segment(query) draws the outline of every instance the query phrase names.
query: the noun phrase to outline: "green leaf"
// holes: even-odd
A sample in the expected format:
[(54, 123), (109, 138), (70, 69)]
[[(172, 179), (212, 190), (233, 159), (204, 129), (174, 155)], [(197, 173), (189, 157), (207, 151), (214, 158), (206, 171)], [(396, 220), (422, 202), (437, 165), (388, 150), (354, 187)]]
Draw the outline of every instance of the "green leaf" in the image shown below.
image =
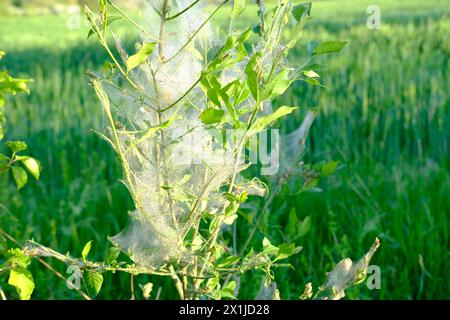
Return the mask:
[(0, 59), (1, 59), (7, 54), (5, 52), (0, 50)]
[(224, 219), (223, 223), (227, 225), (232, 225), (234, 222), (238, 217), (238, 215), (236, 214), (232, 214), (230, 215)]
[(249, 61), (246, 66), (245, 71), (246, 76), (247, 74), (247, 83), (249, 88), (252, 95), (256, 101), (260, 101), (259, 96), (259, 78), (258, 73), (260, 72), (256, 69), (259, 69), (259, 61), (261, 57), (262, 53), (257, 51)]
[(321, 76), (318, 74), (313, 70), (306, 70), (302, 72), (303, 75), (310, 78), (318, 78)]
[(150, 127), (145, 131), (144, 132), (140, 138), (129, 146), (125, 152), (126, 153), (142, 142), (152, 137), (159, 131), (171, 125), (175, 119), (175, 116), (172, 116), (170, 119), (158, 125), (151, 127)]
[(311, 228), (311, 220), (310, 216), (308, 216), (300, 223), (298, 232), (298, 236), (301, 237), (305, 236), (310, 230)]
[(294, 107), (283, 106), (279, 108), (275, 111), (275, 112), (271, 114), (257, 119), (254, 123), (251, 128), (251, 133), (256, 133), (262, 130), (274, 122), (278, 119), (286, 115), (290, 114), (298, 108)]
[(311, 11), (312, 3), (310, 2), (306, 3), (304, 3), (294, 6), (292, 10), (292, 13), (296, 21), (299, 22), (306, 17), (309, 17), (311, 13)]
[(35, 287), (34, 280), (32, 274), (25, 268), (20, 267), (18, 268), (13, 268), (10, 272), (8, 283), (9, 284), (15, 287), (21, 301), (22, 300), (29, 300), (33, 291)]
[(341, 51), (347, 43), (348, 42), (338, 41), (326, 41), (328, 42), (323, 42), (318, 44), (314, 49), (312, 53), (315, 55), (331, 53), (333, 53)]
[(207, 72), (218, 72), (228, 68), (234, 65), (239, 62), (243, 61), (248, 55), (244, 43), (251, 35), (251, 29), (249, 28), (239, 35), (233, 34), (228, 37), (224, 45), (217, 53), (213, 55), (213, 58), (208, 65)]
[(219, 293), (221, 297), (221, 298), (236, 299), (234, 293), (236, 286), (236, 282), (234, 281), (230, 281), (224, 286), (222, 288)]
[(12, 167), (11, 167), (13, 178), (17, 186), (18, 191), (19, 190), (23, 188), (27, 183), (28, 181), (28, 177), (26, 171), (20, 167), (14, 166)]
[(201, 249), (203, 244), (203, 237), (202, 239), (201, 235), (198, 235), (192, 240), (191, 247), (192, 252), (195, 252)]
[(296, 236), (299, 219), (297, 218), (296, 211), (294, 207), (292, 207), (289, 213), (288, 219), (288, 223), (286, 229), (287, 232), (290, 237), (290, 238), (294, 238)]
[(26, 168), (31, 175), (36, 179), (34, 180), (38, 180), (40, 175), (41, 169), (40, 163), (35, 159), (31, 157), (27, 156), (20, 156), (16, 157), (17, 160), (22, 162), (22, 163)]
[(25, 142), (21, 141), (7, 141), (6, 144), (12, 151), (13, 153), (17, 153), (23, 151), (27, 149), (27, 145)]
[(220, 84), (215, 76), (211, 74), (207, 74), (203, 73), (201, 77), (201, 82), (200, 80), (201, 87), (206, 94), (209, 100), (215, 105), (220, 108), (221, 108), (221, 103), (219, 98), (220, 96), (221, 85)]
[(277, 262), (276, 261), (285, 259), (291, 256), (295, 253), (295, 244), (291, 243), (285, 243), (280, 245), (277, 253), (275, 258), (273, 262)]
[(322, 171), (321, 169), (322, 176), (326, 177), (329, 176), (335, 172), (339, 164), (339, 162), (337, 161), (331, 161), (329, 162), (323, 166)]
[(5, 155), (0, 153), (0, 163), (5, 162), (9, 162), (10, 158)]
[(0, 86), (1, 91), (14, 95), (19, 92), (24, 92), (28, 93), (30, 92), (28, 87), (28, 83), (32, 80), (27, 79), (23, 79), (15, 78), (11, 77), (7, 72), (8, 71), (1, 71), (0, 74), (0, 80), (1, 88)]
[(145, 43), (138, 51), (137, 53), (129, 57), (126, 62), (127, 72), (127, 73), (144, 63), (147, 59), (153, 52), (154, 51), (156, 46), (156, 42), (148, 42), (150, 43)]
[(290, 69), (284, 69), (279, 73), (273, 77), (265, 87), (261, 95), (261, 100), (270, 100), (283, 94), (289, 87), (292, 83), (294, 79), (290, 79)]
[(233, 6), (232, 10), (231, 15), (233, 18), (238, 16), (245, 10), (246, 6), (246, 1), (248, 0), (234, 0), (233, 2)]
[(222, 86), (217, 77), (210, 73), (203, 73), (201, 79), (201, 87), (208, 97), (217, 107), (221, 108), (222, 104), (220, 99), (224, 102), (230, 115), (236, 124), (236, 126), (239, 126), (239, 123), (234, 106), (230, 102), (230, 98), (226, 91), (227, 91), (227, 87), (222, 88)]
[(278, 253), (279, 248), (273, 245), (267, 237), (264, 237), (263, 242), (263, 252), (268, 255), (274, 255)]
[(240, 257), (234, 256), (229, 256), (223, 260), (222, 261), (218, 263), (217, 267), (222, 268), (228, 267), (233, 265), (239, 262), (240, 261)]
[(313, 78), (308, 78), (308, 77), (306, 78), (300, 79), (310, 84), (315, 86), (324, 87), (317, 79)]
[(116, 260), (118, 257), (120, 253), (120, 249), (117, 247), (110, 247), (108, 250), (107, 254), (105, 258), (105, 263), (109, 265), (113, 264)]
[(201, 113), (199, 117), (202, 122), (207, 125), (208, 125), (221, 122), (223, 117), (225, 113), (223, 110), (219, 110), (212, 108), (208, 108)]
[(86, 271), (84, 278), (87, 286), (89, 290), (94, 292), (96, 295), (100, 292), (103, 282), (103, 277), (101, 273), (92, 271), (88, 271), (87, 273)]
[(84, 247), (82, 251), (82, 257), (85, 262), (86, 260), (88, 255), (92, 247), (92, 242), (94, 241), (90, 240), (92, 241), (87, 242)]
[(31, 262), (31, 258), (29, 256), (25, 255), (23, 251), (21, 249), (17, 248), (12, 248), (14, 249), (9, 249), (6, 255), (7, 257), (6, 265), (8, 265), (12, 267), (13, 268), (19, 267), (23, 268), (27, 268)]

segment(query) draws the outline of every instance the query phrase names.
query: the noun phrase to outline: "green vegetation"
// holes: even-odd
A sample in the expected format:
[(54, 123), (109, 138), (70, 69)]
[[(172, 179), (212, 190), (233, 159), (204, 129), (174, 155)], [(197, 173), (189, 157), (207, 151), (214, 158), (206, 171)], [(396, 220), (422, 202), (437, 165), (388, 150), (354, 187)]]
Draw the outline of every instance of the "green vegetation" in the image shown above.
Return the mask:
[[(382, 30), (368, 30), (365, 24), (367, 7), (373, 1), (317, 1), (314, 5), (314, 21), (306, 28), (302, 41), (340, 39), (350, 44), (338, 55), (325, 58), (328, 69), (321, 81), (327, 88), (318, 90), (305, 84), (295, 84), (280, 100), (278, 104), (320, 109), (320, 113), (312, 127), (305, 160), (309, 161), (339, 160), (339, 171), (318, 185), (325, 192), (276, 197), (274, 209), (260, 227), (268, 229), (274, 243), (285, 240), (290, 219), (309, 220), (303, 227), (311, 230), (296, 241), (305, 249), (290, 260), (297, 270), (279, 270), (277, 280), (282, 297), (296, 299), (307, 282), (321, 283), (325, 276), (321, 273), (329, 270), (344, 257), (359, 257), (377, 235), (383, 243), (373, 260), (382, 271), (381, 290), (369, 291), (365, 285), (349, 290), (347, 295), (351, 298), (407, 299), (412, 298), (440, 299), (449, 297), (450, 245), (449, 241), (450, 205), (449, 142), (450, 134), (449, 61), (450, 7), (447, 1), (377, 1), (382, 13)], [(109, 246), (105, 237), (117, 234), (125, 225), (132, 202), (126, 190), (118, 181), (121, 176), (120, 166), (110, 148), (91, 131), (101, 129), (105, 123), (94, 92), (87, 84), (86, 71), (101, 69), (107, 58), (101, 47), (92, 39), (86, 40), (87, 28), (67, 31), (67, 17), (55, 16), (0, 17), (0, 49), (8, 53), (2, 64), (16, 76), (32, 77), (31, 94), (14, 97), (6, 108), (8, 140), (27, 139), (28, 152), (40, 160), (42, 170), (39, 182), (31, 182), (19, 193), (5, 176), (0, 182), (0, 225), (17, 239), (32, 239), (63, 252), (69, 251), (80, 256), (85, 243), (94, 239), (90, 256), (103, 259)], [(36, 284), (35, 298), (80, 298), (75, 291), (68, 290), (65, 283), (38, 265), (31, 265)], [(100, 292), (99, 298), (129, 298), (129, 276), (106, 275), (103, 286), (110, 288)], [(247, 275), (240, 296), (251, 297), (259, 290), (260, 282)], [(289, 132), (301, 124), (302, 111), (282, 125), (282, 131)], [(252, 226), (245, 226), (240, 232), (243, 240)], [(175, 293), (162, 290), (161, 298), (173, 297)], [(124, 45), (131, 48), (135, 38), (130, 37)], [(13, 292), (15, 288), (2, 286), (6, 293)], [(64, 274), (64, 267), (54, 264)], [(155, 289), (164, 283), (154, 282)], [(261, 243), (262, 239), (257, 237), (255, 243)]]

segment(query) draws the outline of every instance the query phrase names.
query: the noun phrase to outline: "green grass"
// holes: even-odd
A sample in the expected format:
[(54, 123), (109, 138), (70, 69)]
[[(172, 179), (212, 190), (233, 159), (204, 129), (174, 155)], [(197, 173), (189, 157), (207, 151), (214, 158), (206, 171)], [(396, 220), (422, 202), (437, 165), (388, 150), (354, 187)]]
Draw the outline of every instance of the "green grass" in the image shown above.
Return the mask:
[[(370, 291), (364, 286), (349, 291), (348, 296), (354, 298), (411, 299), (443, 299), (449, 297), (450, 244), (449, 239), (450, 207), (449, 141), (450, 135), (449, 61), (450, 5), (445, 1), (378, 1), (382, 15), (382, 30), (370, 31), (365, 27), (366, 9), (372, 1), (317, 1), (312, 8), (315, 18), (303, 36), (304, 40), (346, 39), (351, 44), (340, 54), (327, 58), (322, 62), (329, 67), (322, 72), (325, 90), (297, 83), (279, 102), (306, 108), (317, 107), (321, 111), (311, 131), (306, 161), (339, 160), (342, 165), (340, 170), (321, 184), (324, 193), (277, 198), (268, 223), (272, 240), (282, 240), (288, 212), (294, 206), (300, 219), (310, 215), (314, 225), (311, 232), (298, 243), (305, 249), (290, 261), (297, 269), (278, 271), (277, 280), (283, 298), (297, 299), (307, 281), (319, 285), (324, 279), (324, 273), (343, 257), (359, 258), (377, 235), (383, 243), (372, 262), (380, 266), (382, 274), (381, 290)], [(4, 63), (11, 73), (34, 78), (31, 96), (17, 96), (8, 109), (8, 139), (27, 139), (32, 154), (42, 161), (44, 169), (40, 182), (29, 185), (18, 194), (4, 178), (0, 183), (0, 202), (9, 209), (0, 212), (1, 226), (21, 240), (32, 238), (63, 252), (68, 251), (79, 256), (85, 242), (94, 239), (93, 255), (101, 259), (108, 246), (106, 237), (117, 233), (125, 224), (132, 204), (126, 190), (118, 181), (122, 174), (111, 149), (89, 130), (102, 128), (103, 121), (98, 103), (84, 75), (88, 69), (98, 70), (107, 58), (94, 39), (85, 40), (86, 30), (66, 31), (66, 17), (24, 17), (0, 17), (0, 48), (8, 53)], [(34, 270), (37, 286), (34, 298), (77, 298), (76, 293), (67, 290), (65, 284), (35, 263)], [(107, 275), (100, 298), (129, 298), (129, 284), (127, 276)], [(258, 275), (245, 276), (240, 296), (250, 299), (259, 288)], [(294, 118), (283, 123), (282, 130), (290, 132), (302, 121), (300, 111)], [(161, 297), (172, 297), (172, 292), (165, 288)], [(298, 48), (298, 58), (302, 58), (302, 48)], [(248, 230), (243, 222), (242, 234)]]

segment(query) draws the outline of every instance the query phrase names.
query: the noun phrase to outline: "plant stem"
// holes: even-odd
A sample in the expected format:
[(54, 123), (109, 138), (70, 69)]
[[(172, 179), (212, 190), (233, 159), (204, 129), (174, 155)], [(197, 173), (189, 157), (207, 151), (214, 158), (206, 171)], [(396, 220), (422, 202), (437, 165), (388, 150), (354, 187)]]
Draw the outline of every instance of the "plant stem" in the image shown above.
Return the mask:
[(183, 288), (183, 284), (177, 275), (173, 266), (174, 265), (169, 265), (169, 270), (171, 274), (171, 277), (173, 281), (177, 291), (180, 298), (180, 300), (184, 300), (185, 297)]
[[(56, 270), (50, 265), (40, 258), (38, 257), (34, 257), (33, 255), (33, 258), (37, 260), (39, 262), (46, 268), (62, 280), (67, 283), (68, 279), (64, 277), (61, 273)], [(22, 248), (22, 246), (17, 240), (2, 229), (0, 227), (0, 233), (8, 239), (19, 247)], [(86, 300), (91, 300), (91, 298), (84, 292), (82, 290), (75, 287), (74, 289)]]
[(144, 34), (149, 38), (152, 39), (152, 37), (144, 28), (140, 26), (132, 19), (122, 10), (110, 0), (107, 0), (108, 3), (121, 15), (129, 22), (138, 30)]
[(5, 294), (0, 285), (0, 296), (2, 299), (2, 300), (6, 301), (7, 299)]
[(135, 296), (134, 283), (134, 275), (132, 274), (130, 274), (130, 287), (131, 295), (130, 300), (135, 300)]
[(200, 0), (196, 0), (188, 6), (186, 8), (174, 15), (166, 18), (167, 21), (172, 20), (180, 16), (189, 10), (197, 4)]

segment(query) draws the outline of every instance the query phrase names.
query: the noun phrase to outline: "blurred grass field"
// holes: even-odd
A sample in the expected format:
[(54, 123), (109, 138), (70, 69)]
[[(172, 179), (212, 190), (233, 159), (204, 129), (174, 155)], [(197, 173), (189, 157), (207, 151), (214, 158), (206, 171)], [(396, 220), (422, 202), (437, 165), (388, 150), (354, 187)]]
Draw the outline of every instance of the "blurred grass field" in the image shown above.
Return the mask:
[[(323, 73), (324, 90), (297, 83), (282, 99), (282, 103), (308, 108), (319, 108), (320, 112), (311, 132), (305, 161), (338, 160), (342, 165), (340, 170), (321, 184), (323, 193), (277, 198), (267, 226), (274, 240), (282, 238), (289, 211), (294, 207), (300, 219), (311, 216), (312, 231), (298, 243), (305, 249), (290, 261), (297, 270), (279, 270), (276, 279), (283, 298), (297, 299), (307, 281), (320, 285), (327, 270), (344, 257), (359, 258), (377, 235), (383, 243), (372, 262), (380, 266), (382, 274), (381, 290), (368, 290), (365, 285), (348, 291), (349, 298), (372, 299), (444, 299), (450, 297), (450, 244), (449, 239), (450, 195), (450, 76), (450, 3), (446, 1), (335, 0), (313, 2), (314, 21), (305, 30), (303, 45), (312, 40), (341, 39), (351, 44), (341, 53), (322, 61), (328, 68)], [(101, 258), (109, 245), (105, 237), (118, 233), (127, 222), (127, 212), (132, 204), (127, 192), (118, 180), (121, 176), (119, 165), (109, 147), (90, 131), (102, 126), (101, 110), (85, 76), (87, 70), (101, 68), (107, 57), (94, 39), (86, 40), (86, 28), (67, 30), (67, 16), (0, 16), (0, 48), (8, 53), (2, 64), (14, 75), (34, 78), (31, 96), (16, 96), (7, 106), (8, 127), (7, 139), (26, 139), (31, 153), (41, 161), (44, 169), (41, 180), (30, 184), (19, 194), (5, 178), (0, 181), (0, 203), (6, 207), (0, 210), (0, 222), (3, 228), (21, 240), (33, 238), (62, 252), (68, 251), (79, 256), (85, 242), (94, 240), (93, 254)], [(64, 283), (35, 264), (36, 291), (32, 297), (41, 299), (78, 298)], [(99, 298), (129, 298), (129, 281), (126, 276), (108, 275)], [(368, 30), (366, 26), (366, 8), (373, 3), (381, 6), (382, 30)], [(253, 298), (260, 286), (253, 276), (245, 276), (241, 291), (241, 298)], [(282, 124), (282, 130), (290, 132), (301, 123), (301, 112)], [(171, 297), (171, 293), (163, 290), (160, 297)], [(126, 45), (132, 46), (134, 36), (129, 36)], [(298, 47), (298, 56), (300, 60), (303, 47)]]

